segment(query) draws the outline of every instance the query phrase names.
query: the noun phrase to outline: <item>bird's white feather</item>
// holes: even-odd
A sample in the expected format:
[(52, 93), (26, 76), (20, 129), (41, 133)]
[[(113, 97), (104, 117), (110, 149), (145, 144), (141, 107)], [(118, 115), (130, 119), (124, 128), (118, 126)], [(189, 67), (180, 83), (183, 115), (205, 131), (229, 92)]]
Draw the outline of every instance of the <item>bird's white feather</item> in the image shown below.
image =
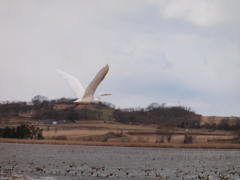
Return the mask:
[(73, 76), (62, 71), (58, 69), (55, 69), (56, 73), (57, 71), (59, 75), (66, 80), (70, 87), (73, 92), (77, 98), (81, 99), (83, 96), (85, 91), (83, 87), (77, 78), (73, 77)]
[(82, 98), (82, 101), (89, 101), (94, 100), (94, 94), (98, 86), (102, 81), (105, 77), (109, 70), (109, 68), (108, 64), (100, 70), (95, 77), (91, 82), (86, 89), (84, 94)]

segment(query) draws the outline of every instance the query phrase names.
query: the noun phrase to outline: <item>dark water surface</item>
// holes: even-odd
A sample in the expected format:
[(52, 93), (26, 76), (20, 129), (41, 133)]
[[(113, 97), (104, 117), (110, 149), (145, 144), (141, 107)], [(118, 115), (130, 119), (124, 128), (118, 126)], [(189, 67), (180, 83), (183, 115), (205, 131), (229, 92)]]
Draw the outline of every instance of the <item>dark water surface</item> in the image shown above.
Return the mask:
[(69, 179), (130, 179), (184, 179), (212, 179), (228, 178), (234, 180), (240, 179), (240, 151), (236, 150), (208, 150), (202, 149), (158, 148), (118, 147), (96, 146), (66, 145), (53, 145), (31, 144), (22, 144), (0, 143), (0, 162), (1, 166), (0, 179), (10, 179), (14, 178), (19, 179), (58, 179), (62, 180)]

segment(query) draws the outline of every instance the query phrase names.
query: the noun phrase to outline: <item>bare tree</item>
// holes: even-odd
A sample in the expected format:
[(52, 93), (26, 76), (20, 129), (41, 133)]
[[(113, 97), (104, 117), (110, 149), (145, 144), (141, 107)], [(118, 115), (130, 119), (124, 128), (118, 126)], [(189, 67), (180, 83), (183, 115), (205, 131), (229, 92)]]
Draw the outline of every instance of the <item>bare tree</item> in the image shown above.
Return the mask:
[(159, 143), (164, 143), (164, 139), (166, 139), (168, 143), (170, 143), (174, 134), (174, 133), (175, 132), (171, 131), (172, 125), (169, 123), (160, 123), (162, 124), (158, 126), (156, 130), (157, 140), (156, 142)]
[(221, 120), (219, 124), (218, 123), (218, 128), (221, 129), (226, 130), (230, 130), (231, 128), (230, 119), (228, 118), (224, 118), (222, 119)]
[(189, 135), (186, 134), (184, 137), (184, 139), (183, 143), (185, 144), (189, 144), (193, 143), (196, 137), (197, 136)]
[(159, 131), (155, 134), (157, 135), (156, 139), (157, 138), (156, 142), (159, 143), (164, 143), (164, 141), (165, 133), (163, 131)]
[(215, 121), (216, 117), (215, 116), (211, 116), (207, 118), (208, 123), (207, 121), (205, 124), (206, 127), (207, 125), (207, 128), (214, 129), (216, 128), (216, 119)]
[(56, 126), (54, 129), (55, 136), (55, 138), (58, 130)]
[(150, 103), (147, 108), (148, 111), (153, 111), (157, 110), (160, 106), (158, 103), (154, 102), (152, 103)]
[(37, 95), (33, 97), (32, 100), (33, 105), (41, 105), (44, 101), (48, 101), (48, 98), (44, 96), (38, 95)]
[(166, 130), (165, 137), (167, 139), (168, 143), (170, 143), (174, 134), (172, 131), (168, 130), (167, 132)]
[(48, 123), (47, 127), (48, 135), (48, 139), (49, 137), (50, 125)]

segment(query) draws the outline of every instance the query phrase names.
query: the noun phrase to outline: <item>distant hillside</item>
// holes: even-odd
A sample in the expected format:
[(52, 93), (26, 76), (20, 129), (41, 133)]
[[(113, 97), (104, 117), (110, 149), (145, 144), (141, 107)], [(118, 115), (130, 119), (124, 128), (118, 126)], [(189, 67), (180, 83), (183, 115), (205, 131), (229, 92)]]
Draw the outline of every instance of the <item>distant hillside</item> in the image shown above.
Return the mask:
[(111, 107), (100, 104), (84, 104), (78, 105), (76, 108), (75, 105), (63, 104), (56, 104), (54, 107), (55, 110), (71, 110), (71, 109), (78, 112), (79, 111), (88, 109), (89, 110), (93, 110), (97, 111), (101, 113), (101, 115), (100, 119), (105, 120), (112, 120), (110, 121), (114, 120), (112, 118), (113, 111), (116, 109), (111, 108)]
[(164, 125), (183, 128), (198, 128), (234, 130), (240, 128), (240, 118), (236, 117), (226, 117), (206, 116), (204, 117), (196, 113), (190, 107), (178, 106), (167, 107), (165, 104), (152, 103), (145, 108), (138, 108), (116, 109), (114, 105), (110, 103), (104, 102), (88, 104), (82, 104), (76, 107), (73, 103), (74, 99), (68, 99), (64, 98), (49, 101), (46, 97), (37, 96), (33, 98), (33, 103), (19, 102), (7, 102), (0, 104), (0, 124), (8, 122), (10, 120), (15, 120), (16, 122), (20, 120), (34, 120), (38, 121), (47, 120), (52, 120), (57, 121), (64, 120), (68, 122), (74, 122), (78, 120), (104, 120), (115, 121), (127, 124), (138, 124), (145, 125), (149, 124)]
[(75, 107), (75, 105), (71, 104), (55, 104), (53, 108), (56, 110), (67, 110), (72, 108), (76, 110), (79, 109), (85, 109), (83, 108), (88, 109), (112, 109), (112, 108), (101, 104), (97, 104), (93, 103), (91, 104), (81, 104)]
[(200, 127), (201, 119), (201, 115), (197, 114), (189, 108), (183, 107), (181, 106), (167, 107), (155, 104), (154, 106), (150, 106), (144, 109), (131, 109), (115, 110), (113, 114), (113, 117), (119, 122), (129, 124), (164, 124), (170, 126), (176, 127), (176, 126), (184, 128), (192, 127), (193, 128), (198, 128)]

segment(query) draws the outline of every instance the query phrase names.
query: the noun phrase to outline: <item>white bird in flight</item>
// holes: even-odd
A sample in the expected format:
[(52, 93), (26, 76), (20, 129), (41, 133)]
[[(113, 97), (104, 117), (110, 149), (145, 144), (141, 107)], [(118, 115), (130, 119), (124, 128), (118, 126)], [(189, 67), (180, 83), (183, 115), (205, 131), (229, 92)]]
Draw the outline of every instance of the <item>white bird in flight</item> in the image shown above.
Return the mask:
[(59, 74), (60, 76), (66, 80), (73, 92), (78, 99), (73, 103), (77, 104), (82, 103), (87, 103), (98, 102), (101, 100), (101, 96), (111, 95), (112, 94), (102, 93), (98, 94), (97, 98), (95, 100), (94, 97), (94, 93), (98, 86), (102, 81), (105, 77), (109, 70), (109, 66), (108, 64), (100, 70), (96, 75), (95, 77), (88, 86), (85, 90), (77, 78), (73, 77), (73, 76), (66, 73), (57, 69), (55, 69)]

